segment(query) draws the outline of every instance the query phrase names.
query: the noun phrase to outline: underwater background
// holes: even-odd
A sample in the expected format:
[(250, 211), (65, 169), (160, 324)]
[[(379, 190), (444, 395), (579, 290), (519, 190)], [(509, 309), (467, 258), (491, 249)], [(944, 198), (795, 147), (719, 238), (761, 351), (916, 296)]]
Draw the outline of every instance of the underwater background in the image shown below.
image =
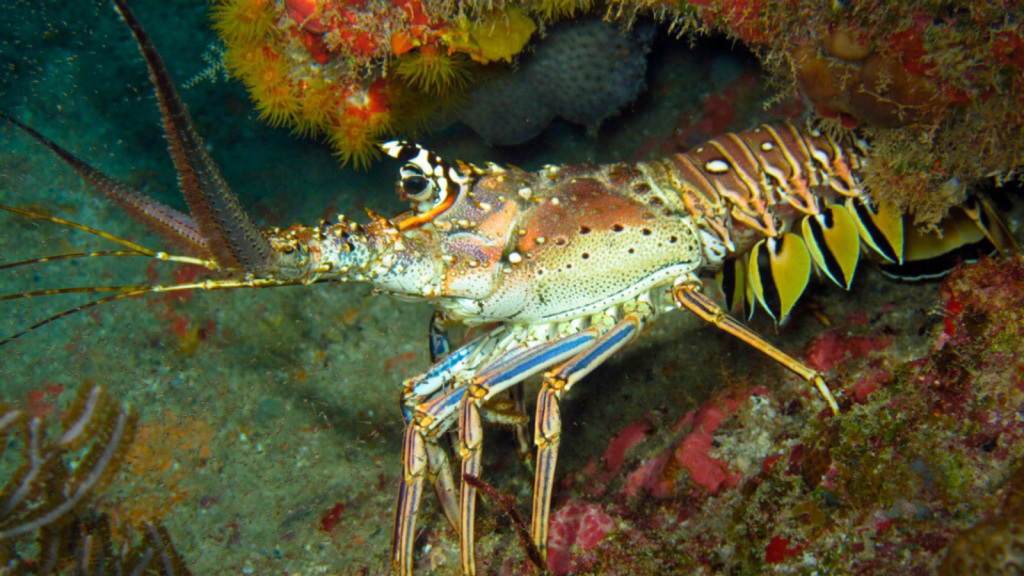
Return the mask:
[[(1024, 565), (1024, 477), (1022, 473), (1024, 374), (1024, 261), (1016, 254), (965, 266), (940, 283), (897, 284), (865, 265), (849, 292), (817, 282), (782, 328), (762, 313), (750, 323), (755, 331), (829, 377), (834, 390), (842, 390), (844, 415), (831, 419), (813, 391), (761, 354), (685, 313), (666, 315), (642, 339), (582, 381), (562, 405), (564, 432), (553, 506), (553, 573), (908, 574), (1010, 573)], [(427, 369), (429, 306), (372, 296), (357, 284), (272, 289), (155, 294), (99, 306), (46, 325), (0, 347), (0, 401), (34, 415), (57, 419), (80, 391), (97, 384), (139, 416), (136, 437), (116, 477), (88, 505), (111, 516), (116, 539), (147, 522), (159, 521), (194, 574), (387, 574), (400, 469), (400, 382)], [(107, 2), (6, 1), (0, 25), (0, 110), (40, 131), (90, 164), (184, 211), (144, 63), (123, 22)], [(531, 170), (547, 164), (641, 160), (687, 149), (705, 139), (766, 121), (803, 118), (808, 98), (771, 79), (743, 42), (757, 43), (726, 3), (691, 3), (721, 9), (727, 35), (677, 37), (664, 13), (648, 22), (645, 88), (595, 129), (556, 119), (535, 141), (497, 148), (441, 111), (417, 140), (449, 160), (509, 163)], [(398, 163), (385, 158), (360, 171), (342, 164), (330, 145), (262, 122), (246, 88), (236, 79), (200, 77), (217, 56), (207, 3), (138, 1), (131, 5), (175, 77), (206, 144), (242, 203), (262, 226), (308, 225), (340, 213), (364, 220), (364, 206), (390, 217), (408, 209), (395, 192)], [(0, 127), (0, 203), (73, 220), (158, 250), (162, 241), (118, 212), (36, 141), (8, 125)], [(0, 270), (0, 295), (67, 286), (162, 284), (195, 280), (198, 270), (139, 258), (99, 257)], [(0, 265), (44, 255), (110, 249), (110, 243), (79, 231), (7, 213), (0, 214)], [(530, 574), (533, 567), (500, 505), (484, 498), (478, 507), (477, 567), (483, 574)], [(516, 458), (513, 432), (489, 426), (482, 477), (528, 511), (533, 476)], [(417, 569), (424, 573), (459, 573), (458, 539), (428, 492), (418, 522)], [(88, 300), (70, 295), (5, 301), (0, 306), (0, 339)], [(0, 486), (22, 462), (23, 439), (10, 434), (0, 466)], [(1020, 53), (1010, 49), (1000, 67), (1014, 78), (1005, 93), (1019, 95)], [(33, 556), (32, 541), (7, 542), (22, 555)], [(1022, 145), (1009, 137), (1000, 151)], [(1020, 26), (1019, 9), (1006, 17)]]

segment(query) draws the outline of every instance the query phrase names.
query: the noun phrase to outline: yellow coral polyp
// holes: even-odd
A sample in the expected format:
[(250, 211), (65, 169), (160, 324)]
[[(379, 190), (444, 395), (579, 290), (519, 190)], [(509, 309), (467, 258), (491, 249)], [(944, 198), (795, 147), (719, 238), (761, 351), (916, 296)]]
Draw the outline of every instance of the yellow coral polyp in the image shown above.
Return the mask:
[(469, 73), (464, 56), (456, 54), (448, 54), (434, 45), (427, 45), (414, 52), (408, 54), (399, 60), (396, 66), (396, 72), (409, 86), (438, 95), (445, 95), (451, 91), (464, 88), (469, 79)]
[(260, 118), (275, 127), (288, 123), (294, 123), (300, 110), (300, 101), (292, 81), (289, 77), (286, 60), (264, 48), (257, 47), (252, 50), (242, 50), (237, 53), (237, 63), (233, 59), (229, 67), (239, 75), (248, 88), (260, 114)]
[(356, 169), (366, 169), (380, 156), (378, 145), (378, 138), (387, 119), (376, 127), (354, 118), (341, 118), (337, 123), (328, 129), (328, 139), (336, 154), (340, 158), (342, 166), (347, 165), (350, 161)]
[(223, 0), (212, 9), (213, 29), (229, 46), (240, 43), (248, 44), (261, 39), (273, 28), (273, 21), (270, 9), (270, 0)]
[(248, 45), (232, 45), (228, 47), (224, 54), (223, 60), (226, 68), (233, 76), (248, 84), (247, 78), (255, 74), (260, 70), (267, 66), (270, 59), (263, 47), (257, 44)]
[(286, 83), (256, 87), (252, 88), (252, 95), (260, 114), (259, 118), (273, 127), (295, 123), (300, 107), (300, 101), (293, 92), (290, 85)]
[(339, 106), (339, 95), (336, 89), (329, 83), (321, 79), (312, 79), (302, 83), (298, 97), (299, 106), (295, 119), (295, 126), (293, 131), (300, 136), (311, 136), (325, 131)]
[(266, 89), (278, 85), (290, 83), (287, 65), (283, 58), (271, 55), (267, 55), (263, 60), (254, 63), (248, 74), (245, 74), (241, 80), (254, 91), (258, 89)]

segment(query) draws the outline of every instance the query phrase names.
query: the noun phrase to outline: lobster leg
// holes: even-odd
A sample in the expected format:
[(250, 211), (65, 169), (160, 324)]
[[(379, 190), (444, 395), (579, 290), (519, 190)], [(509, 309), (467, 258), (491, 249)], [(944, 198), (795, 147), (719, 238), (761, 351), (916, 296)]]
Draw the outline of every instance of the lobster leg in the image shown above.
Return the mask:
[(402, 454), (403, 469), (402, 484), (397, 502), (392, 555), (393, 568), (397, 574), (406, 575), (412, 574), (412, 551), (418, 507), (422, 494), (423, 482), (426, 471), (427, 460), (425, 442), (421, 430), (411, 425), (406, 427), (403, 439)]
[[(417, 398), (416, 383), (423, 383), (444, 376), (447, 384), (454, 381), (462, 383), (449, 389), (444, 384), (429, 388), (432, 392), (443, 389), (443, 394), (415, 407), (409, 406), (410, 413), (403, 443), (403, 477), (398, 500), (393, 548), (393, 566), (398, 574), (412, 574), (412, 551), (415, 535), (415, 526), (424, 478), (431, 474), (441, 482), (451, 475), (441, 470), (433, 471), (433, 461), (439, 466), (448, 461), (437, 442), (437, 437), (449, 428), (458, 408), (461, 417), (468, 409), (464, 399), (469, 391), (486, 390), (473, 405), (477, 417), (474, 429), (467, 438), (460, 434), (460, 454), (478, 457), (482, 435), (479, 424), (479, 404), (487, 401), (492, 396), (587, 347), (598, 337), (599, 330), (592, 328), (569, 336), (503, 355), (478, 371), (485, 376), (472, 378), (468, 383), (457, 376), (458, 368), (470, 369), (446, 364), (450, 361), (464, 363), (474, 356), (474, 352), (485, 353), (493, 350), (494, 335), (487, 335), (454, 352), (422, 377), (408, 381), (406, 398)], [(471, 574), (474, 569), (472, 555), (472, 511), (463, 506), (459, 513), (445, 514), (458, 519), (460, 532), (470, 553), (468, 563), (463, 549), (464, 570)], [(462, 503), (475, 497), (475, 490), (462, 483)], [(470, 463), (471, 471), (479, 473), (478, 466)], [(465, 446), (467, 439), (475, 443), (471, 449)], [(465, 533), (470, 534), (469, 541), (465, 542)], [(504, 349), (503, 344), (497, 344), (498, 349)]]
[[(573, 335), (546, 343), (527, 351), (511, 361), (498, 360), (500, 367), (495, 370), (481, 370), (482, 375), (474, 378), (469, 384), (460, 406), (459, 441), (459, 452), (463, 459), (462, 475), (480, 476), (483, 434), (480, 418), (480, 406), (493, 396), (550, 366), (573, 357), (592, 346), (604, 330), (595, 326)], [(461, 486), (460, 533), (460, 545), (463, 574), (475, 574), (474, 535), (476, 488), (463, 481)]]
[(448, 355), (451, 351), (451, 346), (446, 325), (445, 317), (440, 311), (436, 311), (432, 316), (428, 329), (429, 347), (429, 351), (432, 364), (438, 362)]
[(532, 516), (532, 537), (540, 552), (542, 558), (546, 560), (551, 498), (561, 431), (561, 424), (559, 403), (572, 386), (616, 352), (633, 341), (641, 332), (644, 326), (653, 315), (653, 310), (646, 306), (628, 314), (587, 348), (556, 369), (546, 374), (538, 397), (535, 438), (538, 447)]
[[(430, 337), (432, 358), (435, 350), (444, 349), (444, 356), (433, 364), (427, 372), (403, 382), (402, 410), (407, 429), (403, 444), (403, 466), (405, 473), (397, 511), (395, 542), (399, 542), (403, 528), (401, 522), (413, 520), (417, 509), (424, 473), (432, 481), (444, 514), (454, 529), (458, 529), (458, 509), (455, 496), (456, 490), (446, 452), (434, 442), (428, 442), (416, 435), (409, 436), (416, 411), (425, 412), (421, 402), (443, 390), (445, 385), (453, 380), (455, 374), (467, 370), (474, 355), (493, 350), (499, 331), (489, 333), (449, 354), (447, 334), (434, 329), (439, 326), (436, 316), (431, 325)], [(411, 513), (405, 510), (411, 505)]]
[(772, 345), (730, 316), (702, 292), (702, 285), (695, 277), (679, 283), (672, 291), (678, 306), (690, 310), (706, 321), (743, 341), (764, 353), (787, 368), (806, 381), (816, 387), (835, 415), (839, 414), (838, 406), (821, 374), (801, 363)]
[[(529, 440), (529, 433), (527, 427), (528, 422), (525, 424), (515, 426), (517, 442), (517, 449), (520, 459), (531, 473), (533, 472), (532, 457), (532, 451)], [(521, 383), (511, 389), (510, 393), (516, 409), (519, 414), (526, 414), (525, 395), (524, 385)]]

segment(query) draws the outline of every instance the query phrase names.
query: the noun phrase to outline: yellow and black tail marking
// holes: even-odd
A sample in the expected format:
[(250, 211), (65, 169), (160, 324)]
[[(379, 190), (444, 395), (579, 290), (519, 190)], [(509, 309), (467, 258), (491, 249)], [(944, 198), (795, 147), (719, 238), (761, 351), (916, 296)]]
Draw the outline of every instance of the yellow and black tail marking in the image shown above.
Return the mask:
[(997, 252), (1014, 249), (1015, 242), (1003, 223), (991, 210), (986, 201), (971, 197), (962, 207), (952, 208), (950, 213), (939, 225), (936, 231), (922, 232), (912, 227), (907, 230), (902, 264), (882, 263), (879, 267), (882, 272), (890, 277), (911, 281), (937, 279), (947, 274), (961, 263), (974, 261)]
[(796, 234), (787, 233), (779, 237), (764, 239), (757, 243), (752, 251), (748, 266), (748, 277), (749, 283), (758, 301), (779, 324), (783, 321), (804, 291), (810, 279), (812, 267), (812, 261), (804, 240)]
[(902, 264), (903, 258), (904, 229), (902, 215), (890, 204), (880, 203), (876, 206), (871, 203), (855, 198), (847, 198), (846, 207), (854, 217), (862, 240), (878, 254), (888, 261), (895, 264)]
[(811, 256), (819, 270), (841, 287), (848, 290), (853, 280), (860, 254), (860, 236), (854, 219), (844, 207), (839, 205), (829, 205), (819, 214), (805, 217), (802, 222), (802, 233)]

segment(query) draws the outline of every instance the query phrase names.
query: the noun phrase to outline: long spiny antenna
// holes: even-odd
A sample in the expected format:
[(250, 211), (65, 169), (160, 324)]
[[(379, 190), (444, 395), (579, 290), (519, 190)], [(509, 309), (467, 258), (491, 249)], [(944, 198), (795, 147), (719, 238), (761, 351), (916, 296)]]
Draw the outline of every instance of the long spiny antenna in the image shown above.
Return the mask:
[(49, 256), (3, 265), (0, 269), (11, 268), (30, 264), (63, 259), (99, 256), (143, 256), (186, 264), (198, 265), (213, 271), (221, 270), (219, 264), (212, 260), (169, 254), (152, 250), (143, 246), (92, 227), (54, 216), (47, 215), (20, 208), (0, 204), (0, 209), (30, 218), (52, 222), (67, 227), (80, 230), (117, 243), (130, 249), (126, 251), (84, 252), (62, 255)]
[(12, 117), (0, 112), (0, 121), (5, 121), (16, 127), (47, 148), (89, 183), (92, 187), (129, 216), (145, 225), (174, 245), (196, 256), (213, 256), (206, 240), (191, 217), (159, 202), (140, 191), (96, 169), (34, 129)]
[(240, 279), (207, 280), (196, 282), (168, 285), (134, 285), (112, 286), (74, 287), (38, 290), (0, 296), (1, 301), (65, 294), (80, 293), (92, 294), (99, 293), (115, 292), (115, 294), (74, 307), (44, 319), (0, 341), (0, 347), (52, 322), (84, 311), (103, 304), (131, 297), (154, 293), (166, 293), (200, 289), (208, 291), (226, 289), (276, 287), (303, 284), (303, 280), (293, 280), (285, 281), (270, 279), (247, 278), (249, 279)]
[[(211, 290), (250, 287), (254, 288), (298, 284), (300, 281), (281, 281), (269, 279), (242, 278), (238, 279), (208, 280), (170, 285), (134, 285), (69, 287), (28, 291), (0, 296), (0, 302), (19, 299), (79, 293), (84, 294), (113, 293), (108, 296), (69, 309), (44, 319), (0, 341), (0, 347), (52, 322), (110, 302), (150, 293), (164, 293), (198, 289)], [(146, 257), (164, 261), (201, 266), (212, 271), (221, 270), (216, 261), (159, 252), (103, 231), (65, 219), (5, 205), (0, 205), (0, 209), (26, 217), (55, 223), (67, 227), (83, 231), (124, 246), (129, 250), (85, 252), (79, 252), (41, 257), (0, 265), (0, 270), (69, 259), (109, 256), (123, 256)]]

